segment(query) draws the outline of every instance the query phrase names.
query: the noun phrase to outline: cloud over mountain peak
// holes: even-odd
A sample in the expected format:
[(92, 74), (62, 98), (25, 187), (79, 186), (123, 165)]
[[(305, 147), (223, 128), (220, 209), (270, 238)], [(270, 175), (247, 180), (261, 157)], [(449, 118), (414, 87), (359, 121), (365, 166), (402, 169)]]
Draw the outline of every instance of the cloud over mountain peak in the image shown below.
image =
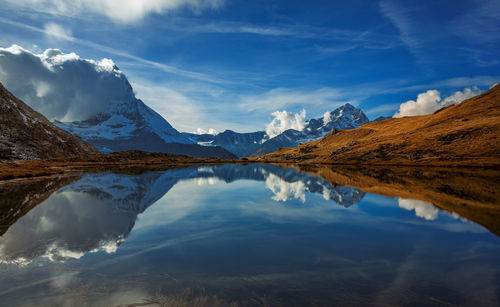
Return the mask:
[(113, 61), (109, 59), (95, 60), (83, 59), (74, 53), (65, 53), (58, 49), (48, 49), (39, 55), (16, 45), (6, 48), (0, 48), (0, 81), (18, 97), (51, 120), (70, 121), (78, 121), (85, 120), (101, 112), (106, 111), (109, 106), (116, 103), (130, 101), (136, 98), (126, 77), (116, 66)]

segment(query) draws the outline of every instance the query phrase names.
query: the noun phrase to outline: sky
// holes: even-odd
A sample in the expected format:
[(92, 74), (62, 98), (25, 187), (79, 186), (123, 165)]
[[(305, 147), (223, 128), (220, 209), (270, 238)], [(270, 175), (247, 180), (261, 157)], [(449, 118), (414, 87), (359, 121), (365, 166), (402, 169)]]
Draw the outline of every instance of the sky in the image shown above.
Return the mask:
[(347, 102), (362, 109), (371, 120), (379, 116), (399, 116), (424, 114), (455, 101), (457, 97), (468, 97), (488, 89), (500, 80), (500, 0), (460, 1), (399, 1), (391, 0), (367, 1), (223, 0), (0, 0), (0, 48), (16, 44), (37, 54), (49, 48), (59, 48), (65, 53), (73, 52), (86, 59), (111, 59), (128, 78), (137, 96), (181, 131), (210, 130), (223, 131), (227, 129), (243, 132), (262, 130), (282, 111), (317, 118)]

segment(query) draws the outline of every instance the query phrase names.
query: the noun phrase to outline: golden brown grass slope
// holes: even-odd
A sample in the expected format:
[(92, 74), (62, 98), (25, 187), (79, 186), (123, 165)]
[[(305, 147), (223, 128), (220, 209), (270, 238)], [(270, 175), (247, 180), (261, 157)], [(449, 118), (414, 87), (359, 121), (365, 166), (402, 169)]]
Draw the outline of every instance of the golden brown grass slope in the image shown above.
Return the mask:
[(295, 148), (283, 148), (275, 152), (255, 158), (256, 160), (274, 162), (299, 162), (352, 164), (395, 165), (413, 165), (500, 166), (500, 84), (486, 92), (464, 101), (460, 104), (451, 106), (429, 115), (389, 119), (378, 122), (372, 122), (355, 129), (347, 130), (335, 130), (327, 136), (319, 140), (308, 143), (302, 144)]

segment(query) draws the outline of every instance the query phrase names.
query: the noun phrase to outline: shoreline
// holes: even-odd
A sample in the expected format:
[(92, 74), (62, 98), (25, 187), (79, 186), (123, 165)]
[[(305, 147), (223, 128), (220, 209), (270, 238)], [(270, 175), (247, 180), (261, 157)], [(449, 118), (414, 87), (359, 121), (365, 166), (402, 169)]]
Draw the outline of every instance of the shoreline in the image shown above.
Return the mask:
[(286, 166), (321, 166), (326, 167), (330, 166), (392, 168), (402, 167), (409, 168), (461, 169), (474, 169), (478, 170), (489, 169), (500, 170), (500, 162), (480, 163), (438, 163), (409, 163), (389, 163), (375, 162), (371, 163), (347, 162), (298, 161), (268, 160), (257, 160), (257, 158), (239, 159), (195, 158), (183, 156), (172, 156), (168, 155), (162, 156), (145, 157), (141, 159), (126, 159), (128, 158), (109, 159), (103, 155), (102, 157), (86, 159), (76, 159), (72, 158), (55, 160), (10, 160), (0, 161), (0, 183), (8, 182), (14, 180), (24, 180), (28, 179), (73, 173), (92, 173), (97, 172), (126, 170), (145, 171), (157, 171), (201, 165), (242, 164), (256, 164), (261, 163), (274, 164)]

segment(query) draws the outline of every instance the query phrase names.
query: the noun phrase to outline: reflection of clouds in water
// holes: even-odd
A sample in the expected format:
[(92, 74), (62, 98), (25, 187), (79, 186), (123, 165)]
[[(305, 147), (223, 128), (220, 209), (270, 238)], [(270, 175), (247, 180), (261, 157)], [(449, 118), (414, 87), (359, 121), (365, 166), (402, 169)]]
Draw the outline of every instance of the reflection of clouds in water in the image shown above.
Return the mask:
[(163, 173), (155, 172), (138, 175), (124, 175), (104, 173), (86, 175), (76, 182), (64, 187), (37, 206), (16, 222), (0, 239), (0, 262), (21, 264), (25, 265), (40, 257), (47, 258), (52, 261), (64, 261), (68, 259), (80, 259), (85, 253), (103, 251), (107, 253), (114, 253), (125, 239), (134, 226), (137, 215), (143, 212), (146, 208), (159, 199), (181, 178), (186, 177), (190, 169), (172, 171)]
[(435, 220), (438, 216), (439, 210), (430, 203), (418, 200), (398, 198), (398, 203), (399, 207), (410, 211), (415, 210), (416, 216), (423, 218), (427, 220)]
[(97, 197), (91, 194), (66, 190), (52, 195), (49, 199), (32, 210), (11, 227), (0, 239), (0, 262), (8, 263), (27, 264), (39, 257), (44, 257), (54, 261), (64, 261), (71, 258), (78, 259), (88, 252), (104, 251), (108, 253), (114, 252), (133, 226), (135, 219), (135, 214), (131, 212), (121, 211), (114, 209), (109, 198)]
[(306, 189), (305, 185), (302, 181), (288, 182), (271, 173), (270, 172), (266, 180), (266, 184), (267, 188), (271, 190), (274, 195), (272, 199), (276, 201), (287, 201), (293, 199), (300, 199), (304, 204), (306, 200), (305, 193)]
[[(249, 185), (248, 181), (239, 185), (234, 181), (243, 180), (265, 181), (265, 186), (273, 192), (272, 200), (282, 202), (296, 199), (306, 203), (305, 192), (321, 194), (325, 200), (332, 200), (343, 205), (359, 201), (365, 195), (354, 188), (334, 187), (318, 177), (301, 173), (296, 170), (267, 165), (244, 166), (224, 165), (213, 167), (203, 167), (171, 170), (161, 173), (156, 172), (138, 175), (123, 175), (104, 173), (84, 175), (80, 180), (62, 188), (15, 223), (0, 239), (0, 262), (27, 264), (38, 258), (43, 257), (53, 261), (62, 261), (81, 258), (85, 253), (103, 251), (109, 253), (115, 252), (134, 226), (138, 229), (176, 222), (184, 218), (204, 204), (209, 193), (218, 203), (221, 195), (229, 194), (236, 188)], [(304, 210), (293, 210), (289, 212), (273, 211), (277, 219), (290, 218), (308, 218), (323, 220), (322, 213), (325, 208), (308, 209)], [(150, 209), (151, 213), (140, 218), (136, 226), (136, 216), (164, 196), (174, 185), (178, 193), (169, 193), (168, 206), (156, 206)], [(226, 183), (232, 183), (231, 187), (223, 188)], [(252, 208), (257, 211), (264, 209)], [(197, 193), (192, 192), (197, 189)]]
[(213, 177), (209, 177), (207, 178), (198, 178), (194, 179), (199, 186), (204, 185), (213, 185), (220, 181), (218, 178)]

